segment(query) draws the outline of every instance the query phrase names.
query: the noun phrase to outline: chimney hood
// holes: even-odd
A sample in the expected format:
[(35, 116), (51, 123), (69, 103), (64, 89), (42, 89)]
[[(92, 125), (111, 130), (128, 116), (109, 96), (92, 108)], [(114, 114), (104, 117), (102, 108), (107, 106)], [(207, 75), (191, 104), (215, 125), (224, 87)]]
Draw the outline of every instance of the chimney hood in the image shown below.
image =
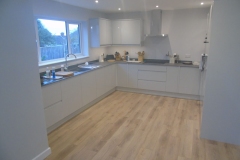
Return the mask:
[(146, 36), (160, 36), (164, 37), (168, 36), (168, 28), (169, 26), (165, 23), (170, 20), (165, 20), (170, 16), (165, 16), (165, 15), (162, 10), (152, 10), (147, 13), (147, 20), (145, 22), (145, 26), (147, 29), (147, 31), (145, 33)]

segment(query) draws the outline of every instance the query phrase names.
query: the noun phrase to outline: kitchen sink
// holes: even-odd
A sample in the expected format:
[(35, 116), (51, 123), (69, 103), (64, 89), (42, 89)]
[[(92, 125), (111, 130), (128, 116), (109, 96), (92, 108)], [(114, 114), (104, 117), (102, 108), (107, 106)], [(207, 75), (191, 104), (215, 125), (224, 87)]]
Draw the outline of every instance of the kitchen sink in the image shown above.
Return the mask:
[(73, 69), (69, 70), (76, 73), (77, 72), (84, 72), (92, 70), (92, 68), (73, 68), (75, 69)]
[(97, 65), (79, 65), (78, 68), (83, 69), (95, 69), (101, 67)]

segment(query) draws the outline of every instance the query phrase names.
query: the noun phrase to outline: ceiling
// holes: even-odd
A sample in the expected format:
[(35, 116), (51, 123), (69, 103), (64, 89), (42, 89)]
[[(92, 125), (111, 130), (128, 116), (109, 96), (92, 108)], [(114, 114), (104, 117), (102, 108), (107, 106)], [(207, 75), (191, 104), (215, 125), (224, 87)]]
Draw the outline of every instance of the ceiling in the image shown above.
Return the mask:
[[(122, 12), (143, 11), (156, 9), (157, 4), (160, 7), (157, 9), (168, 10), (176, 9), (193, 8), (199, 8), (209, 6), (213, 4), (213, 0), (97, 0), (100, 2), (96, 3), (95, 4), (95, 0), (55, 0), (55, 1), (85, 8), (89, 9), (103, 12), (107, 13), (116, 12)], [(201, 2), (204, 2), (204, 5), (201, 5)], [(118, 10), (118, 8), (121, 8), (121, 11)]]

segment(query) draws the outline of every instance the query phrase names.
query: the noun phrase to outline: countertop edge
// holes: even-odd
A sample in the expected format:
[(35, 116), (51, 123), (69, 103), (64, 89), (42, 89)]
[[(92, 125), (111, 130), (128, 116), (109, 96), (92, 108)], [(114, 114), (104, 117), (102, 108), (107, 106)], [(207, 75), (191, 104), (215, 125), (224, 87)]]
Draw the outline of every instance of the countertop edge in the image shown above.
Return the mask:
[(186, 65), (178, 63), (173, 64), (167, 63), (146, 63), (142, 62), (144, 63), (139, 63), (119, 61), (114, 61), (116, 62), (96, 62), (92, 64), (95, 65), (99, 65), (99, 67), (91, 70), (80, 73), (79, 74), (75, 73), (74, 76), (62, 78), (63, 79), (53, 80), (53, 81), (46, 84), (41, 84), (41, 87), (43, 87), (60, 82), (64, 80), (66, 80), (70, 78), (76, 77), (84, 74), (101, 68), (111, 65), (116, 64), (126, 64), (141, 65), (145, 65), (160, 66), (164, 66), (168, 67), (166, 66), (177, 67), (184, 67), (195, 68), (199, 68), (199, 65)]

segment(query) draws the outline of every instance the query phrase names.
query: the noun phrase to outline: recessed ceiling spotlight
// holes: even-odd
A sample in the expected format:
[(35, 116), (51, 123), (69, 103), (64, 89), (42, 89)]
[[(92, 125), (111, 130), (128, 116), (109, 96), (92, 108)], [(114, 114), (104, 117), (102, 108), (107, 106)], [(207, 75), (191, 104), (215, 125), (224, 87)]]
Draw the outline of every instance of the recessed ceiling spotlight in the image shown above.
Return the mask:
[(156, 8), (160, 7), (158, 6), (157, 4)]
[(98, 3), (100, 1), (96, 0), (95, 3)]
[(202, 3), (201, 1), (201, 5), (204, 5), (203, 1)]
[(121, 9), (122, 8), (118, 8), (119, 12)]

